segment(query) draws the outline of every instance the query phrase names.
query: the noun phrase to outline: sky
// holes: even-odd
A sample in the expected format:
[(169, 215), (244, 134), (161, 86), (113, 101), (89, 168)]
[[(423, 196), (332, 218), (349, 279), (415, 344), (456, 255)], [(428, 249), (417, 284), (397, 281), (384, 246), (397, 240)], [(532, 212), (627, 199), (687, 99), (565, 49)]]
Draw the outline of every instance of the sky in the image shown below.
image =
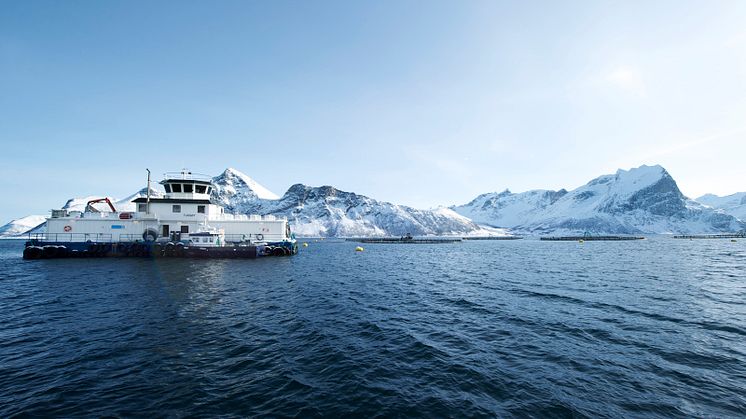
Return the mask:
[(483, 192), (575, 188), (600, 175), (646, 164), (664, 165), (687, 196), (694, 197), (710, 192), (722, 195), (746, 190), (746, 7), (745, 1), (372, 1), (0, 1), (0, 187), (3, 191), (0, 222), (62, 206), (68, 198), (93, 195), (127, 196), (145, 185), (146, 167), (159, 179), (163, 172), (185, 169), (216, 176), (229, 166), (240, 170), (281, 196), (292, 184), (331, 185), (381, 200), (423, 208), (466, 203)]

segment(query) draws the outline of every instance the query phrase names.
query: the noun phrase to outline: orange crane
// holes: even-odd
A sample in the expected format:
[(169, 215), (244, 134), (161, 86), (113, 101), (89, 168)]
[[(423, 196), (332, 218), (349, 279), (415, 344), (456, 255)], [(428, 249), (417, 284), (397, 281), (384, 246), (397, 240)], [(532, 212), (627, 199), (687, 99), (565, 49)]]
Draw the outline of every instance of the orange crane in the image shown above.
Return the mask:
[(101, 198), (88, 201), (86, 207), (85, 211), (88, 212), (102, 212), (91, 205), (93, 204), (102, 202), (106, 202), (110, 208), (112, 212), (116, 213), (117, 212), (114, 206), (110, 200), (106, 197), (105, 198)]

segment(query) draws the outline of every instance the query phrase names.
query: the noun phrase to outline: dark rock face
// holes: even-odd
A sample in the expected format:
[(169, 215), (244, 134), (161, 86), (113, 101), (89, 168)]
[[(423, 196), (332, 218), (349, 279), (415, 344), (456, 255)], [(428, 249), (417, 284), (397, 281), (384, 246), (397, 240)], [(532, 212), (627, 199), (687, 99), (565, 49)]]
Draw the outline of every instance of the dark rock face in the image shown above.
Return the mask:
[(563, 188), (557, 191), (549, 191), (545, 192), (545, 197), (549, 202), (550, 205), (553, 204), (563, 197), (569, 192)]
[(636, 210), (643, 210), (652, 214), (668, 217), (686, 217), (687, 211), (685, 203), (686, 198), (680, 191), (675, 181), (665, 170), (663, 176), (655, 183), (636, 192), (625, 202), (600, 208), (601, 211), (616, 214), (624, 213)]
[(595, 194), (594, 192), (590, 191), (585, 191), (575, 195), (573, 199), (576, 201), (583, 201), (588, 199), (594, 196)]

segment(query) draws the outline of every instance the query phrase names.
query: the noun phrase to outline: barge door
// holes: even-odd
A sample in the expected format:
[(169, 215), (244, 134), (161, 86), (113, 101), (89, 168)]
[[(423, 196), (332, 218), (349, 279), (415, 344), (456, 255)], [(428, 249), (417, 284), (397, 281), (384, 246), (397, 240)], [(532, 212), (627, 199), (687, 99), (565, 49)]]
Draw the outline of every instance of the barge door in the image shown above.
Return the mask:
[(162, 236), (165, 237), (169, 237), (170, 233), (170, 230), (169, 225), (162, 225)]

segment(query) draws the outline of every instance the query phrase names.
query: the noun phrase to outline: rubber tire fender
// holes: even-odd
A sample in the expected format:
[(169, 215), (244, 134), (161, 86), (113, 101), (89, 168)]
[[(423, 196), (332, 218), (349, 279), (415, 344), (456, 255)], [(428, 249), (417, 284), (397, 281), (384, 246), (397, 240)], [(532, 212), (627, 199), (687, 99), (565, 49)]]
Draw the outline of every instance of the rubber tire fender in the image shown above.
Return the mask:
[(156, 240), (158, 236), (158, 232), (155, 229), (149, 228), (143, 232), (142, 236), (144, 241), (147, 242), (152, 242)]

